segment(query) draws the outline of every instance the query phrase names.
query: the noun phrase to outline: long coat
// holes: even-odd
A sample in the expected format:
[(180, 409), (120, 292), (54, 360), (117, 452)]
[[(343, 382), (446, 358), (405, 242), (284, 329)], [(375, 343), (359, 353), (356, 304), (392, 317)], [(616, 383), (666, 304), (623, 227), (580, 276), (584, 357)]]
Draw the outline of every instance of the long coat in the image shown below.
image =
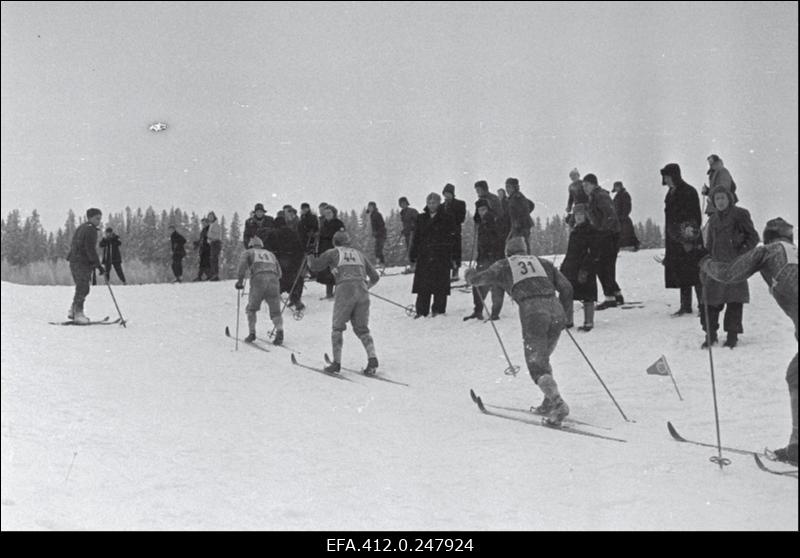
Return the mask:
[(275, 255), (278, 260), (281, 271), (280, 284), (281, 292), (288, 292), (294, 284), (304, 258), (304, 250), (296, 233), (285, 224), (283, 224), (274, 229), (269, 235), (265, 247)]
[[(319, 234), (319, 242), (317, 250), (317, 256), (322, 255), (325, 251), (334, 247), (333, 242), (333, 237), (335, 233), (345, 228), (344, 223), (337, 218), (331, 220), (323, 219)], [(316, 279), (318, 283), (329, 285), (335, 285), (335, 279), (329, 268), (325, 269), (317, 273)]]
[[(569, 236), (566, 254), (560, 268), (561, 273), (569, 280), (573, 288), (573, 299), (586, 302), (597, 300), (597, 288), (596, 271), (600, 261), (600, 253), (596, 233), (587, 221), (574, 227)], [(578, 281), (581, 272), (586, 275), (583, 282)]]
[(457, 225), (453, 217), (440, 206), (436, 214), (432, 217), (427, 207), (418, 217), (409, 257), (412, 262), (416, 262), (416, 269), (413, 282), (412, 293), (450, 294), (450, 272), (456, 257)]
[(104, 265), (106, 264), (121, 263), (122, 261), (121, 252), (120, 250), (121, 242), (120, 238), (115, 232), (110, 236), (105, 236), (100, 240), (99, 244), (103, 251), (103, 256), (102, 261)]
[(617, 192), (613, 200), (614, 207), (620, 226), (619, 241), (618, 243), (619, 247), (638, 246), (639, 244), (630, 215), (632, 208), (632, 204), (630, 194), (624, 188)]
[(678, 177), (676, 186), (668, 191), (665, 198), (665, 257), (663, 262), (665, 274), (665, 288), (676, 288), (699, 285), (699, 261), (703, 254), (696, 242), (691, 243), (685, 243), (681, 233), (685, 226), (690, 225), (699, 231), (701, 220), (701, 213), (699, 197), (696, 189)]
[[(731, 201), (731, 205), (724, 211), (717, 210), (710, 216), (708, 224), (708, 240), (706, 248), (714, 261), (725, 262), (730, 262), (740, 255), (754, 248), (759, 243), (759, 236), (753, 225), (749, 212), (745, 209), (735, 206), (733, 200), (734, 194), (722, 186), (712, 191), (712, 200), (714, 192), (725, 191)], [(749, 303), (749, 291), (747, 280), (734, 283), (721, 283), (712, 279), (704, 283), (705, 300), (708, 305), (719, 305), (725, 303)]]

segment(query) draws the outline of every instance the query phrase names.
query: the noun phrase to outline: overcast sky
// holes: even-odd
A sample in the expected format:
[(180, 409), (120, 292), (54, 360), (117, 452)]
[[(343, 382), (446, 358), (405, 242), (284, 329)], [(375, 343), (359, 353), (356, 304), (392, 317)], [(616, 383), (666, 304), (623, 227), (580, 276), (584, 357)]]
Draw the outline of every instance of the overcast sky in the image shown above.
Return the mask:
[[(662, 219), (664, 193), (658, 170), (668, 162), (679, 162), (687, 181), (700, 189), (706, 178), (706, 155), (719, 153), (737, 183), (741, 206), (750, 209), (759, 232), (767, 219), (779, 215), (797, 225), (798, 159), (798, 8), (796, 2), (622, 3), (364, 3), (146, 2), (116, 3), (2, 2), (2, 212), (38, 209), (48, 231), (62, 225), (69, 207), (80, 213), (95, 205), (107, 213), (151, 205), (158, 210), (177, 206), (189, 211), (248, 214), (255, 202), (263, 202), (271, 215), (285, 203), (322, 202), (357, 210), (373, 199), (386, 214), (402, 194), (420, 209), (426, 194), (451, 181), (472, 210), (475, 180), (486, 179), (494, 191), (511, 175), (519, 178), (523, 192), (537, 203), (535, 214), (543, 218), (565, 211), (569, 169), (596, 173), (604, 187), (622, 179), (633, 197), (633, 220)], [(147, 126), (161, 120), (170, 126), (165, 132), (151, 133)]]

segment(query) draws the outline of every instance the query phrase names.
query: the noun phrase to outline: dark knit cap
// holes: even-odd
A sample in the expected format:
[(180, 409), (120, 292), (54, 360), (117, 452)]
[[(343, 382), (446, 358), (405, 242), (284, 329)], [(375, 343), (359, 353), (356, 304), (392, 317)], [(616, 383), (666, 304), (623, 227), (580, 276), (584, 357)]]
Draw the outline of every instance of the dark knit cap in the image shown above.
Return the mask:
[(588, 182), (595, 185), (598, 185), (598, 180), (595, 174), (589, 173), (584, 176), (582, 180), (585, 182)]
[(102, 215), (102, 211), (100, 209), (96, 208), (89, 208), (86, 213), (87, 220), (88, 219), (90, 219), (97, 215)]
[(475, 204), (476, 210), (481, 207), (489, 207), (488, 201), (485, 199), (481, 198), (477, 200), (476, 200)]
[(712, 154), (707, 157), (708, 158), (706, 159), (712, 163), (714, 163), (722, 160), (720, 158), (719, 156), (715, 154)]
[(404, 196), (398, 199), (398, 204), (403, 203), (409, 204), (409, 203), (408, 199)]
[(443, 190), (443, 194), (449, 192), (454, 195), (455, 195), (455, 187), (453, 184), (447, 183), (444, 188)]
[(488, 184), (485, 180), (481, 180), (476, 182), (475, 182), (474, 186), (477, 190), (477, 188), (481, 188), (488, 191)]
[(763, 240), (765, 244), (777, 238), (785, 239), (793, 242), (793, 226), (780, 217), (769, 220), (766, 224), (763, 234)]
[(519, 183), (518, 179), (513, 177), (510, 177), (506, 179), (505, 184), (508, 186), (512, 186), (519, 187)]
[(259, 211), (257, 210), (265, 211), (265, 209), (262, 203), (257, 203), (256, 205), (255, 203), (254, 211)]
[(613, 183), (613, 187), (623, 187), (623, 183), (620, 181), (616, 181)]

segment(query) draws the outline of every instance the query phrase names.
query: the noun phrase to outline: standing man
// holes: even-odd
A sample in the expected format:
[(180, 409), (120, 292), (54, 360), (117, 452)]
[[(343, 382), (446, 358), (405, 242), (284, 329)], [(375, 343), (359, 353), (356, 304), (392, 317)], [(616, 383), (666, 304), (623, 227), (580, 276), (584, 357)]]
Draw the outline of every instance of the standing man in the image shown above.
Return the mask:
[(249, 242), (252, 237), (257, 236), (261, 239), (262, 244), (266, 245), (267, 239), (274, 226), (274, 219), (266, 214), (263, 204), (257, 202), (254, 209), (253, 215), (245, 221), (243, 236), (243, 241), (246, 250), (249, 246)]
[(613, 204), (620, 226), (620, 231), (618, 243), (618, 249), (630, 247), (635, 251), (638, 251), (640, 242), (636, 236), (635, 231), (630, 215), (632, 208), (632, 204), (630, 195), (624, 187), (622, 181), (615, 181), (612, 190), (615, 194), (613, 200)]
[(560, 395), (549, 360), (563, 329), (572, 327), (572, 288), (570, 283), (553, 265), (550, 261), (525, 254), (526, 248), (523, 238), (515, 237), (507, 241), (505, 251), (508, 257), (500, 260), (484, 271), (468, 270), (465, 275), (466, 281), (474, 286), (501, 286), (519, 306), (519, 315), (522, 326), (526, 363), (531, 377), (544, 394), (544, 401), (535, 409), (537, 413), (547, 415), (546, 422), (553, 426), (560, 426), (563, 420), (569, 413), (569, 407)]
[(368, 289), (378, 283), (380, 275), (359, 250), (351, 247), (349, 235), (344, 231), (334, 233), (333, 241), (334, 247), (324, 252), (317, 258), (309, 256), (309, 267), (314, 271), (330, 268), (336, 280), (336, 285), (332, 324), (332, 341), (333, 361), (323, 369), (329, 373), (338, 373), (341, 368), (341, 359), (343, 343), (343, 333), (346, 329), (346, 324), (350, 320), (354, 332), (361, 341), (367, 353), (368, 359), (364, 374), (373, 375), (377, 372), (378, 362), (373, 340), (369, 328), (369, 312), (370, 302)]
[(694, 288), (699, 306), (702, 300), (699, 290), (699, 261), (702, 256), (702, 240), (700, 236), (701, 216), (699, 197), (695, 188), (684, 181), (681, 176), (681, 169), (677, 163), (670, 163), (661, 169), (662, 185), (667, 186), (668, 191), (665, 197), (665, 256), (663, 261), (665, 276), (665, 288), (680, 288), (680, 309), (673, 316), (692, 315), (692, 288)]
[(588, 198), (584, 192), (583, 185), (580, 174), (577, 168), (575, 168), (570, 171), (569, 176), (571, 181), (568, 187), (568, 200), (566, 208), (567, 215), (566, 220), (570, 226), (574, 226), (574, 218), (572, 214), (574, 204), (588, 204)]
[[(774, 298), (783, 312), (792, 320), (796, 340), (798, 336), (798, 259), (797, 248), (793, 243), (793, 226), (779, 217), (767, 222), (763, 235), (764, 245), (756, 247), (728, 263), (713, 261), (711, 257), (704, 258), (701, 262), (701, 275), (704, 285), (709, 278), (722, 283), (734, 283), (745, 281), (756, 272), (760, 272)], [(798, 364), (797, 345), (794, 344), (795, 354), (788, 367), (786, 375), (790, 398), (792, 429), (788, 445), (775, 451), (775, 456), (780, 460), (797, 466), (798, 460)], [(758, 381), (761, 372), (756, 371), (754, 381)]]
[(248, 321), (249, 335), (243, 340), (247, 343), (253, 343), (256, 338), (255, 328), (257, 320), (257, 313), (260, 309), (262, 301), (266, 300), (269, 308), (270, 317), (276, 329), (273, 345), (281, 345), (284, 339), (283, 322), (281, 314), (279, 287), (279, 282), (281, 275), (281, 269), (274, 254), (264, 248), (261, 239), (257, 236), (253, 236), (250, 240), (250, 247), (242, 253), (238, 270), (238, 279), (235, 285), (236, 290), (244, 289), (245, 274), (250, 271), (250, 285), (249, 298), (246, 310)]
[(217, 220), (215, 213), (212, 210), (207, 217), (209, 225), (207, 235), (208, 242), (210, 247), (209, 260), (209, 281), (219, 281), (219, 261), (222, 248), (222, 230), (220, 225)]
[[(477, 245), (476, 270), (482, 271), (490, 267), (494, 262), (503, 259), (505, 240), (502, 224), (495, 216), (486, 198), (480, 198), (475, 202), (477, 221)], [(488, 288), (473, 287), (472, 292), (473, 296), (474, 310), (472, 314), (463, 318), (464, 322), (471, 319), (479, 319), (483, 317), (484, 300), (490, 290), (492, 297), (492, 306), (490, 320), (498, 320), (503, 304), (505, 294), (501, 286), (495, 286)]]
[(459, 271), (462, 261), (462, 226), (466, 217), (466, 203), (462, 200), (455, 199), (455, 186), (449, 183), (443, 189), (444, 202), (442, 206), (443, 211), (452, 217), (456, 226), (455, 230), (456, 236), (453, 256), (451, 281), (457, 281), (459, 277)]
[(199, 255), (198, 274), (195, 281), (200, 281), (204, 279), (208, 280), (210, 277), (210, 246), (208, 240), (209, 223), (207, 218), (201, 218), (201, 229), (199, 239), (193, 242), (195, 246), (199, 251)]
[(177, 232), (175, 225), (169, 225), (168, 229), (170, 233), (170, 244), (172, 256), (172, 269), (175, 279), (173, 282), (180, 283), (182, 280), (182, 274), (183, 270), (182, 261), (186, 255), (185, 248), (186, 238)]
[(588, 216), (593, 228), (599, 257), (597, 272), (605, 297), (604, 302), (596, 306), (597, 312), (624, 303), (624, 298), (615, 278), (615, 269), (617, 253), (617, 243), (620, 227), (609, 192), (599, 187), (597, 177), (590, 173), (583, 177), (584, 190), (588, 198)]
[(123, 285), (126, 285), (126, 281), (121, 264), (121, 253), (120, 251), (121, 241), (118, 234), (114, 233), (112, 226), (105, 229), (105, 235), (100, 241), (100, 246), (103, 250), (103, 255), (102, 262), (105, 269), (106, 279), (110, 281), (110, 272), (112, 265)]
[(309, 203), (303, 202), (300, 206), (300, 215), (298, 225), (298, 236), (302, 246), (305, 251), (315, 247), (317, 237), (319, 233), (319, 221), (317, 216), (311, 212)]
[[(416, 318), (427, 316), (432, 310), (432, 317), (445, 313), (450, 289), (450, 271), (455, 264), (455, 248), (457, 240), (457, 226), (454, 217), (443, 209), (440, 196), (433, 191), (427, 196), (426, 207), (418, 218), (413, 241), (409, 255), (411, 263), (416, 265), (412, 289), (412, 293), (417, 294), (416, 303)], [(431, 298), (433, 298), (433, 305), (431, 308)]]
[(729, 191), (733, 194), (734, 203), (738, 202), (738, 198), (736, 195), (736, 185), (730, 173), (719, 156), (715, 154), (712, 154), (707, 157), (709, 168), (707, 172), (709, 183), (703, 187), (701, 192), (705, 199), (705, 208), (704, 212), (707, 216), (713, 214), (715, 210), (713, 200), (710, 194), (716, 187), (722, 187)]
[(383, 252), (387, 233), (384, 218), (377, 209), (376, 202), (370, 201), (367, 206), (371, 227), (371, 231), (375, 241), (375, 255), (377, 262), (385, 268), (386, 263)]
[(281, 270), (280, 285), (280, 293), (289, 292), (289, 299), (288, 306), (292, 307), (301, 312), (305, 307), (300, 298), (304, 287), (303, 273), (305, 254), (297, 234), (289, 228), (284, 217), (277, 217), (274, 221), (275, 226), (268, 239), (266, 248), (276, 256)]
[(101, 276), (105, 270), (101, 264), (96, 251), (98, 232), (102, 219), (102, 212), (96, 208), (89, 208), (86, 213), (87, 221), (81, 224), (74, 233), (67, 259), (70, 263), (70, 269), (75, 285), (75, 290), (72, 304), (68, 312), (68, 319), (80, 324), (87, 324), (90, 320), (84, 315), (84, 301), (90, 290), (91, 273), (96, 269)]
[[(399, 197), (398, 204), (401, 209), (400, 214), (402, 229), (401, 233), (403, 237), (406, 247), (406, 254), (409, 254), (412, 243), (417, 220), (419, 214), (417, 210), (409, 206), (408, 198), (404, 197)], [(404, 273), (413, 273), (415, 265), (411, 264)]]
[(508, 177), (505, 183), (506, 190), (508, 194), (508, 212), (510, 220), (510, 230), (507, 238), (519, 236), (523, 238), (526, 245), (527, 253), (530, 253), (530, 242), (529, 238), (531, 229), (533, 225), (531, 214), (535, 207), (534, 203), (523, 195), (520, 191), (518, 178)]

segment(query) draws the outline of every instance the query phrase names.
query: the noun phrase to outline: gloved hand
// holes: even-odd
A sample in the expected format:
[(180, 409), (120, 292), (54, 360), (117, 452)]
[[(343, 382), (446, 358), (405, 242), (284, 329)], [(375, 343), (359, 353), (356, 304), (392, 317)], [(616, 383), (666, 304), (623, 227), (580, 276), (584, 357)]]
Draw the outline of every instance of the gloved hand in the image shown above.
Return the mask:
[(102, 276), (103, 275), (105, 274), (105, 269), (102, 265), (98, 265), (96, 266), (97, 274)]
[(237, 281), (235, 285), (235, 288), (238, 290), (242, 290), (244, 287), (244, 285), (242, 281)]

